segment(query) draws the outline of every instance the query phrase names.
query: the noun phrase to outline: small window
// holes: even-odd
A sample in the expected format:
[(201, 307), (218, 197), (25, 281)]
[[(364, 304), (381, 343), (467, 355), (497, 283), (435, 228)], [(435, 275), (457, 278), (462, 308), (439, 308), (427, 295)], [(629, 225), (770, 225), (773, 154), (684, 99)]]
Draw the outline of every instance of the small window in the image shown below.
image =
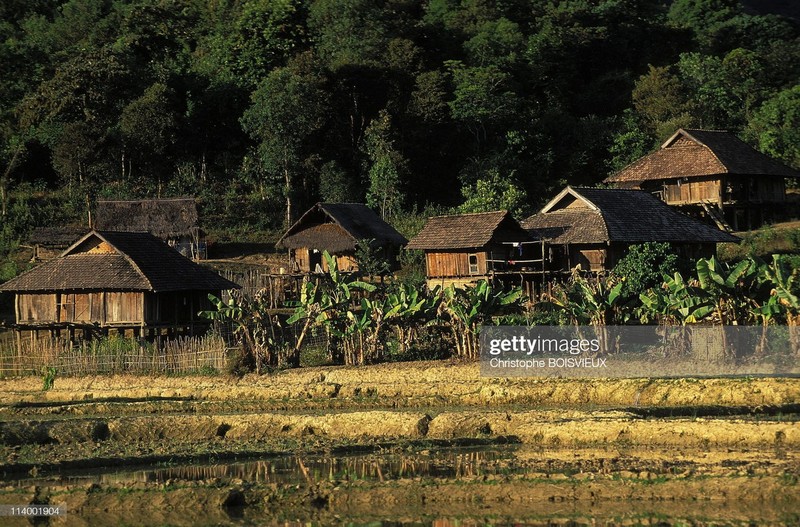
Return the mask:
[(468, 256), (469, 268), (469, 274), (479, 274), (478, 262), (478, 258), (477, 254), (471, 254)]

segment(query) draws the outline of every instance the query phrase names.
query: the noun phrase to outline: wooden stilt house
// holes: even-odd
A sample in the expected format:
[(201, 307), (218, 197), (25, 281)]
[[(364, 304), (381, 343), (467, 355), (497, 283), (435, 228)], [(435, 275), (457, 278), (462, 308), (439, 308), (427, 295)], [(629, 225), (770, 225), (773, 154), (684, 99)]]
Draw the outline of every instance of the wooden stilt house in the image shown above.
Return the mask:
[(638, 190), (577, 188), (567, 186), (538, 213), (523, 221), (522, 226), (528, 230), (532, 237), (541, 240), (544, 245), (544, 269), (549, 273), (567, 273), (578, 265), (585, 271), (600, 272), (609, 270), (624, 256), (631, 245), (649, 242), (667, 242), (684, 258), (710, 257), (716, 253), (716, 244), (741, 241), (736, 237), (677, 211), (647, 192)]
[(0, 286), (0, 292), (15, 293), (16, 328), (20, 330), (47, 331), (61, 337), (63, 331), (69, 339), (78, 333), (85, 336), (112, 331), (146, 337), (161, 335), (195, 334), (206, 329), (209, 322), (198, 317), (198, 311), (211, 309), (208, 293), (219, 295), (222, 290), (236, 289), (238, 285), (180, 255), (153, 235), (146, 233), (92, 231), (81, 238), (57, 258), (47, 261)]
[(799, 172), (759, 152), (728, 131), (692, 130), (680, 129), (656, 151), (639, 159), (604, 181), (616, 187), (646, 190), (665, 202), (695, 216), (704, 217), (727, 230), (745, 230), (757, 227), (768, 221), (780, 220), (791, 214), (786, 197), (785, 178), (799, 178)]
[(327, 272), (327, 264), (322, 256), (324, 250), (337, 257), (338, 267), (344, 271), (358, 271), (358, 264), (355, 257), (356, 245), (363, 240), (369, 240), (373, 248), (377, 250), (378, 256), (386, 260), (392, 268), (396, 268), (399, 249), (408, 242), (403, 236), (366, 205), (350, 203), (317, 203), (302, 216), (276, 243), (277, 248), (288, 249), (292, 271), (302, 273)]
[(427, 281), (429, 288), (438, 285), (464, 285), (474, 283), (482, 279), (490, 280), (505, 277), (510, 280), (517, 279), (523, 280), (526, 275), (541, 273), (542, 257), (540, 242), (534, 241), (530, 236), (507, 211), (490, 212), (430, 217), (421, 232), (408, 243), (407, 249), (417, 249), (425, 251)]

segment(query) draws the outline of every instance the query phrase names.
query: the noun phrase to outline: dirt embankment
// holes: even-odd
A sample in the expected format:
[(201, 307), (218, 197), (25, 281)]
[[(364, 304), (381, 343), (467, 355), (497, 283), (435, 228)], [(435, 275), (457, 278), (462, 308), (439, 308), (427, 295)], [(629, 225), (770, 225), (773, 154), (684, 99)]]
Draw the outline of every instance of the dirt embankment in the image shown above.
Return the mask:
[[(410, 452), (472, 442), (522, 445), (511, 463), (497, 472), (452, 473), (446, 476), (385, 478), (378, 461), (376, 479), (354, 480), (332, 474), (322, 477), (306, 470), (300, 483), (222, 479), (116, 482), (100, 484), (55, 483), (0, 487), (1, 503), (67, 503), (70, 510), (93, 511), (86, 525), (115, 525), (128, 516), (134, 524), (144, 509), (155, 523), (238, 524), (241, 515), (331, 523), (342, 517), (362, 519), (402, 518), (422, 508), (433, 517), (447, 516), (455, 509), (465, 516), (519, 518), (532, 525), (589, 525), (598, 518), (637, 524), (658, 524), (664, 516), (699, 525), (709, 517), (731, 525), (756, 520), (761, 524), (784, 525), (798, 507), (800, 379), (755, 378), (578, 380), (560, 379), (481, 379), (476, 365), (427, 362), (357, 367), (312, 368), (237, 379), (218, 377), (133, 377), (57, 378), (52, 389), (43, 393), (40, 378), (0, 380), (0, 470), (8, 474), (51, 474), (59, 469), (229, 459), (240, 457), (374, 452), (379, 460), (385, 453)], [(82, 517), (72, 516), (64, 525), (81, 525)], [(637, 516), (626, 512), (637, 502)]]
[(30, 377), (0, 381), (0, 404), (56, 402), (81, 402), (122, 398), (127, 401), (158, 398), (187, 399), (206, 401), (259, 401), (274, 409), (291, 409), (336, 406), (336, 400), (346, 401), (348, 407), (371, 406), (399, 407), (524, 405), (528, 406), (639, 407), (761, 406), (800, 403), (800, 379), (757, 378), (685, 379), (569, 379), (547, 378), (503, 379), (481, 377), (476, 363), (416, 362), (377, 365), (368, 367), (323, 367), (292, 370), (261, 376), (249, 375), (238, 380), (221, 377), (170, 377), (104, 376), (80, 378), (57, 378), (53, 389), (43, 393), (41, 379)]
[(0, 381), (0, 467), (71, 461), (100, 456), (129, 458), (176, 455), (195, 452), (281, 451), (343, 444), (472, 438), (511, 441), (551, 448), (608, 445), (674, 446), (696, 449), (723, 448), (800, 449), (800, 427), (796, 423), (800, 400), (800, 379), (753, 378), (580, 380), (558, 379), (481, 379), (476, 365), (423, 362), (356, 368), (313, 368), (235, 379), (220, 377), (132, 377), (57, 378), (53, 389), (43, 392), (36, 377)]

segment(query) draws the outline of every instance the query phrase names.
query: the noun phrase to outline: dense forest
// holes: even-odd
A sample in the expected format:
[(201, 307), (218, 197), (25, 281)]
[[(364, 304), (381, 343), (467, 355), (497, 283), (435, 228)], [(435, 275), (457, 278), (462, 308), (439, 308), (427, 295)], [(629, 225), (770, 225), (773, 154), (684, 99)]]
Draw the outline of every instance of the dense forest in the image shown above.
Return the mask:
[(0, 259), (36, 225), (86, 222), (86, 211), (97, 198), (197, 195), (206, 227), (244, 231), (279, 230), (315, 201), (365, 201), (389, 218), (456, 206), (465, 211), (507, 208), (521, 215), (534, 209), (563, 184), (592, 184), (655, 147), (679, 127), (731, 129), (761, 150), (800, 168), (800, 25), (787, 5), (752, 2), (756, 9), (733, 0), (39, 0), (4, 0), (0, 5)]

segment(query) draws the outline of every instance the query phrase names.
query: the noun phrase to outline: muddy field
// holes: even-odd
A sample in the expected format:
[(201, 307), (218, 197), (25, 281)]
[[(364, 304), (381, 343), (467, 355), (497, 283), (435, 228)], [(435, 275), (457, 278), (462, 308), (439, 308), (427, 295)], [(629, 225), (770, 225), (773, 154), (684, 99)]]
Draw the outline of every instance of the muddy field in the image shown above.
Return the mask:
[(55, 525), (141, 524), (136, 511), (149, 510), (148, 525), (259, 525), (295, 521), (314, 524), (387, 522), (396, 525), (481, 525), (485, 524), (582, 525), (792, 525), (800, 523), (800, 425), (800, 379), (757, 378), (628, 380), (484, 379), (474, 364), (434, 362), (382, 365), (364, 368), (312, 368), (237, 379), (222, 377), (131, 377), (57, 378), (53, 388), (45, 392), (38, 377), (0, 380), (0, 468), (4, 475), (0, 504), (63, 503), (72, 514), (52, 519)]

